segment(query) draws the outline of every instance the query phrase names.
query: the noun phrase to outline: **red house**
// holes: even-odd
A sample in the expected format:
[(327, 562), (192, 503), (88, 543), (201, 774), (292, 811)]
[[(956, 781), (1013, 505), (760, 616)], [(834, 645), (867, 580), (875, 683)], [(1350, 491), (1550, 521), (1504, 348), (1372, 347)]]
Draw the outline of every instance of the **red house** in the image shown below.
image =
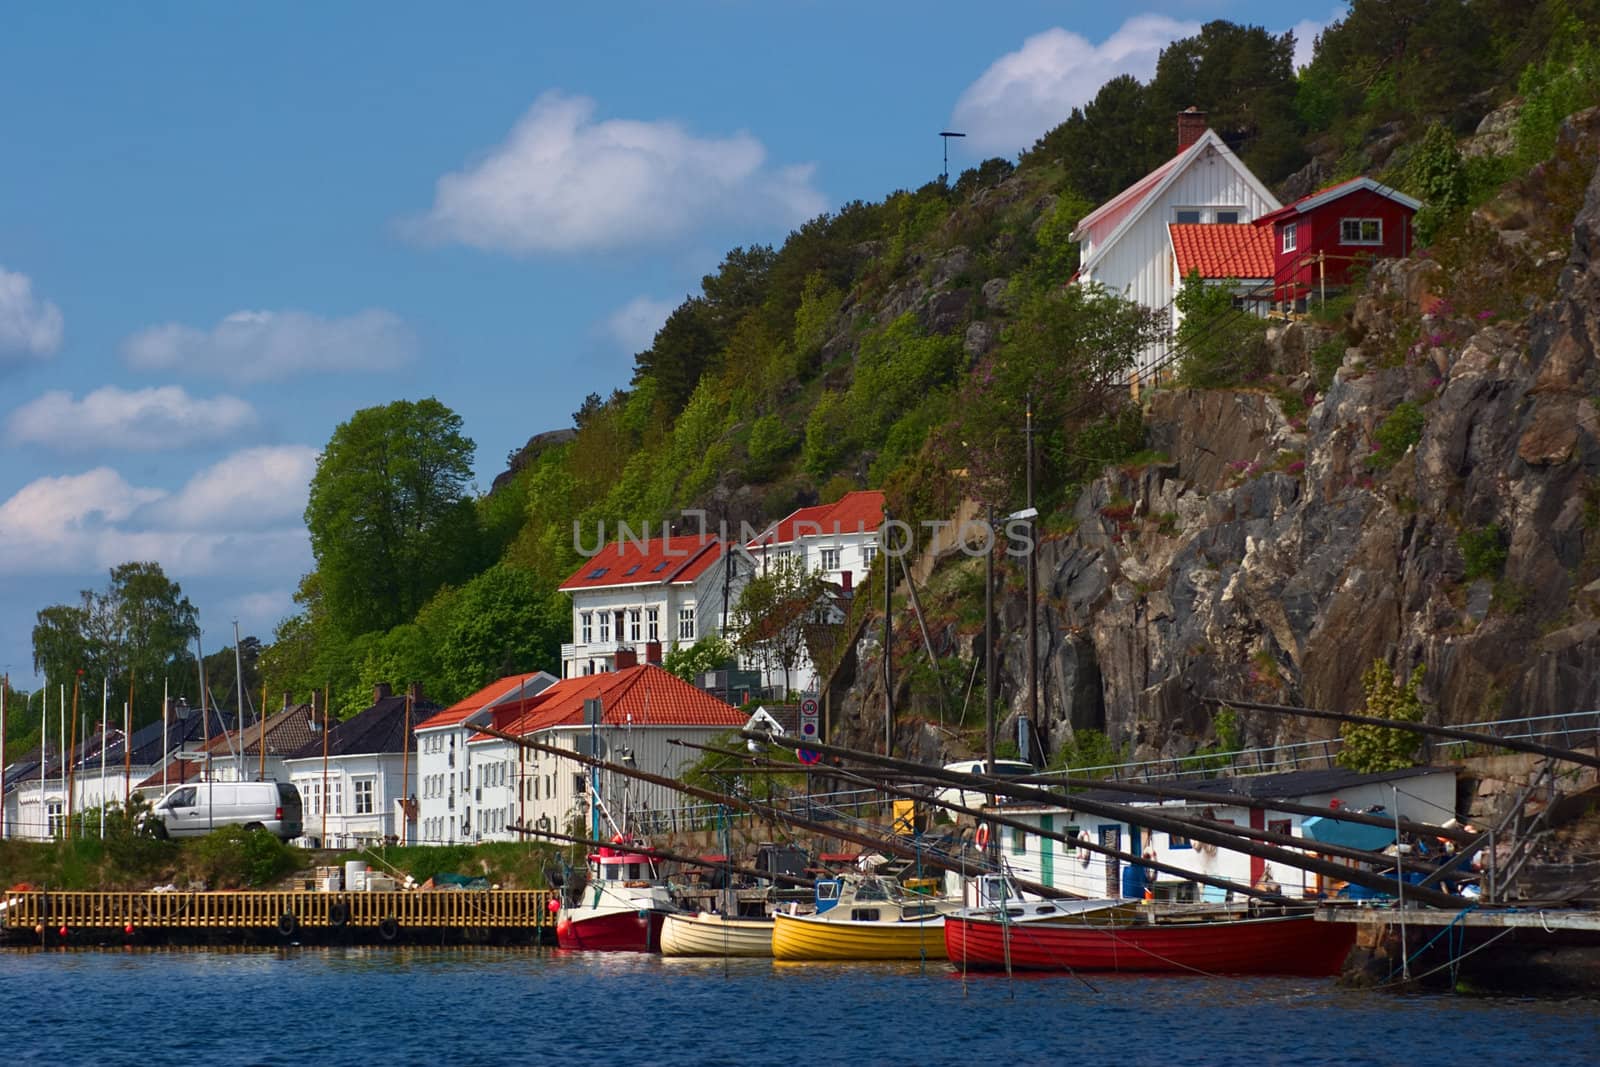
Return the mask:
[(1277, 301), (1302, 310), (1308, 295), (1349, 284), (1353, 270), (1378, 258), (1405, 257), (1413, 249), (1412, 221), (1420, 202), (1368, 177), (1359, 177), (1325, 188), (1254, 220), (1253, 225), (1271, 228)]

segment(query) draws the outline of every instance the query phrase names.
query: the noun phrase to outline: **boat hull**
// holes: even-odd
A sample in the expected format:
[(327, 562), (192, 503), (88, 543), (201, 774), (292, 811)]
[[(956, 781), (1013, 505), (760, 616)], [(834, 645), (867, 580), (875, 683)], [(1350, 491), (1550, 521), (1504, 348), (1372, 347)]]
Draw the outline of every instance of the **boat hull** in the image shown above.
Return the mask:
[(730, 918), (719, 915), (700, 914), (696, 915), (670, 915), (666, 919), (661, 932), (661, 952), (668, 956), (691, 956), (772, 957), (773, 922), (769, 919), (753, 918)]
[(561, 948), (590, 951), (618, 951), (659, 952), (661, 945), (661, 932), (667, 913), (652, 909), (606, 910), (578, 909), (564, 909), (558, 914), (556, 926), (557, 943)]
[(1337, 974), (1354, 943), (1354, 924), (1320, 923), (1309, 915), (1257, 919), (1120, 925), (1108, 927), (1046, 923), (1014, 923), (970, 916), (950, 916), (944, 926), (947, 949), (951, 961), (972, 968), (1054, 971), (1165, 972), (1282, 975), (1321, 977)]
[(828, 920), (812, 916), (791, 916), (779, 914), (773, 917), (772, 954), (775, 959), (795, 961), (849, 961), (945, 959), (944, 915), (910, 921), (870, 921)]

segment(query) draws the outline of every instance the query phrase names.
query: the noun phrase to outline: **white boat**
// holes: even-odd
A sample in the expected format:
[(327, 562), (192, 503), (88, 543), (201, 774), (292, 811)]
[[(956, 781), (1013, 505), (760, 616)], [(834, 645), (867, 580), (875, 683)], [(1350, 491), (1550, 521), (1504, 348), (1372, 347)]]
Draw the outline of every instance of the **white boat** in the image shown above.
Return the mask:
[(772, 957), (772, 917), (734, 917), (712, 912), (691, 913), (670, 914), (665, 917), (660, 936), (661, 951), (665, 956)]

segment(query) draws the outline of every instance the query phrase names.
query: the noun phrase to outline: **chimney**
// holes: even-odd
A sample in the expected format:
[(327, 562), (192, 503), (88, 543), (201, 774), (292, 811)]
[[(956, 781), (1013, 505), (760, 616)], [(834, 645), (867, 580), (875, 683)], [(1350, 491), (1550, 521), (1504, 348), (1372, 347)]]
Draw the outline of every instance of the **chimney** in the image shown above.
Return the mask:
[(645, 646), (646, 663), (659, 666), (662, 661), (662, 646), (660, 641), (648, 641)]
[(413, 706), (420, 704), (423, 700), (423, 695), (422, 684), (419, 682), (411, 682), (407, 689), (407, 693), (411, 699)]
[(373, 698), (373, 704), (391, 697), (392, 693), (391, 685), (387, 682), (381, 682), (374, 685)]
[(618, 671), (638, 666), (637, 650), (633, 648), (617, 648), (614, 654), (614, 669)]
[(1207, 113), (1191, 105), (1177, 115), (1177, 150), (1181, 153), (1200, 139), (1207, 129)]
[(853, 572), (847, 570), (841, 571), (841, 588), (844, 593), (850, 593), (853, 589)]
[(288, 710), (292, 705), (292, 693), (286, 690), (283, 694), (283, 710)]

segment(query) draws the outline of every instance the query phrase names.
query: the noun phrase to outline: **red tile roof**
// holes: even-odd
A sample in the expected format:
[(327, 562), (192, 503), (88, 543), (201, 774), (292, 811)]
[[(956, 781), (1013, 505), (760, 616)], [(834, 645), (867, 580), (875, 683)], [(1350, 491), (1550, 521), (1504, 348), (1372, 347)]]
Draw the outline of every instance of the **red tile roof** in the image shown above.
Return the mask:
[(607, 545), (590, 558), (559, 587), (562, 591), (632, 585), (688, 583), (715, 564), (721, 554), (721, 541), (713, 535), (686, 535), (667, 538), (658, 538), (642, 543), (625, 539)]
[(762, 535), (750, 541), (747, 547), (754, 548), (770, 545), (786, 545), (796, 540), (796, 528), (808, 523), (801, 531), (801, 536), (819, 534), (828, 535), (861, 533), (876, 531), (883, 525), (885, 495), (876, 489), (849, 492), (835, 503), (798, 509), (782, 519)]
[(1246, 223), (1238, 224), (1169, 224), (1169, 232), (1179, 274), (1185, 276), (1197, 270), (1204, 279), (1268, 279), (1274, 276), (1274, 257), (1271, 231)]
[(532, 672), (505, 677), (498, 680), (421, 722), (414, 728), (418, 731), (454, 725), (484, 707), (506, 703), (506, 698), (513, 696), (517, 690), (536, 678), (544, 672)]
[[(564, 679), (530, 700), (516, 716), (496, 714), (496, 728), (523, 736), (551, 728), (583, 724), (584, 700), (597, 697), (602, 701), (604, 726), (703, 726), (731, 728), (744, 725), (748, 715), (654, 665), (641, 665), (619, 671)], [(488, 735), (479, 735), (472, 740), (486, 739)]]

